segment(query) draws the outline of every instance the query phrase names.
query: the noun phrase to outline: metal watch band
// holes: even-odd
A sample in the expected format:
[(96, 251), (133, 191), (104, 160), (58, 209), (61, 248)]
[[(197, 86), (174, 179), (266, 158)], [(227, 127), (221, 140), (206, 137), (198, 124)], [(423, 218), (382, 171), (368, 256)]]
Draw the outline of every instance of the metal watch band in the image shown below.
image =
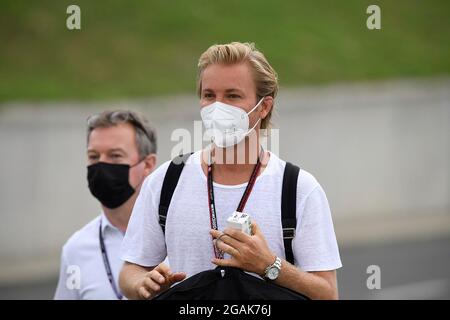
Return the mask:
[(265, 277), (266, 277), (268, 272), (272, 267), (276, 267), (279, 270), (281, 270), (281, 259), (277, 256), (274, 263), (268, 266), (265, 270)]

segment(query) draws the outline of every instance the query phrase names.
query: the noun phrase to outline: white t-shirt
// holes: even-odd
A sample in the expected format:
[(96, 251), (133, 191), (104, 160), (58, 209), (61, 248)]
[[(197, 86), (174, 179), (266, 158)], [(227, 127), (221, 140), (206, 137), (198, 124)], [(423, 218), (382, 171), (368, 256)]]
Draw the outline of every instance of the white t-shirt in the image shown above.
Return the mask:
[[(214, 255), (213, 242), (209, 232), (211, 228), (208, 205), (207, 186), (207, 178), (202, 169), (200, 159), (201, 151), (196, 151), (186, 162), (171, 201), (167, 216), (165, 236), (159, 223), (158, 209), (162, 184), (170, 161), (163, 164), (145, 180), (134, 207), (122, 246), (122, 260), (148, 267), (155, 266), (162, 262), (167, 255), (172, 272), (186, 272), (188, 276), (217, 267), (210, 262)], [(304, 271), (316, 271), (335, 270), (342, 266), (332, 221), (329, 205), (324, 191), (312, 175), (301, 168), (299, 175), (297, 193), (297, 233), (293, 241), (293, 251), (296, 265)], [(244, 210), (259, 226), (272, 252), (281, 258), (285, 258), (281, 219), (281, 196), (284, 168), (286, 163), (274, 154), (270, 152), (270, 159), (265, 169), (257, 178)], [(236, 210), (247, 183), (231, 186), (214, 183), (214, 191), (217, 215), (218, 229), (223, 231), (226, 227), (226, 219)]]

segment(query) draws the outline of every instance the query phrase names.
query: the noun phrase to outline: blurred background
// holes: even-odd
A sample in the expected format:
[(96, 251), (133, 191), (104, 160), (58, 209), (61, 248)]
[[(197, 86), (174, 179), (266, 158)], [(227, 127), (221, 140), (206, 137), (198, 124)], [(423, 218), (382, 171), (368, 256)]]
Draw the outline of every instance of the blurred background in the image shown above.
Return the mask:
[[(450, 299), (450, 21), (448, 17), (450, 2), (435, 0), (381, 1), (349, 0), (338, 3), (324, 0), (306, 1), (291, 0), (277, 1), (154, 1), (20, 1), (4, 0), (0, 5), (0, 299), (52, 299), (56, 285), (61, 247), (72, 234), (100, 213), (100, 207), (87, 188), (86, 173), (85, 127), (87, 115), (107, 109), (125, 108), (142, 111), (152, 122), (158, 131), (159, 165), (170, 158), (172, 148), (179, 142), (171, 140), (173, 130), (184, 127), (193, 133), (195, 120), (200, 120), (198, 101), (195, 95), (196, 66), (199, 55), (212, 44), (236, 41), (254, 42), (278, 72), (281, 88), (276, 104), (275, 126), (280, 129), (279, 155), (312, 173), (325, 189), (331, 207), (344, 268), (338, 271), (340, 297), (344, 299)], [(68, 30), (66, 9), (71, 3), (81, 7), (81, 30)], [(381, 10), (381, 30), (369, 30), (366, 25), (368, 5), (377, 4)], [(378, 265), (381, 271), (381, 290), (367, 288), (367, 267)]]

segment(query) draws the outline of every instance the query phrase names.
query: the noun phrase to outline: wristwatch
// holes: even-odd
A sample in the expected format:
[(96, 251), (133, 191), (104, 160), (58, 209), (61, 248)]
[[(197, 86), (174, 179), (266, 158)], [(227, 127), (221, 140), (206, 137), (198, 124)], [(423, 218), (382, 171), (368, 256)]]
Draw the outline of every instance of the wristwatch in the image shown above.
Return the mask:
[(269, 280), (273, 281), (277, 279), (280, 273), (281, 269), (281, 259), (278, 257), (276, 257), (275, 262), (267, 267), (265, 270), (265, 275), (264, 277)]

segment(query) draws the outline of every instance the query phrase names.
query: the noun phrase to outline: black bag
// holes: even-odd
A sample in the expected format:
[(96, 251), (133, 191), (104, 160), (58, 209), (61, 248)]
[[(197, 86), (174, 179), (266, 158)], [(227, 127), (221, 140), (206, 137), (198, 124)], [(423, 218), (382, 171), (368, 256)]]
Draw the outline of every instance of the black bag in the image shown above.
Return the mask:
[(246, 273), (240, 269), (229, 267), (217, 267), (214, 269), (201, 272), (187, 279), (154, 298), (154, 300), (309, 300), (309, 298), (301, 294), (291, 290), (266, 281)]

